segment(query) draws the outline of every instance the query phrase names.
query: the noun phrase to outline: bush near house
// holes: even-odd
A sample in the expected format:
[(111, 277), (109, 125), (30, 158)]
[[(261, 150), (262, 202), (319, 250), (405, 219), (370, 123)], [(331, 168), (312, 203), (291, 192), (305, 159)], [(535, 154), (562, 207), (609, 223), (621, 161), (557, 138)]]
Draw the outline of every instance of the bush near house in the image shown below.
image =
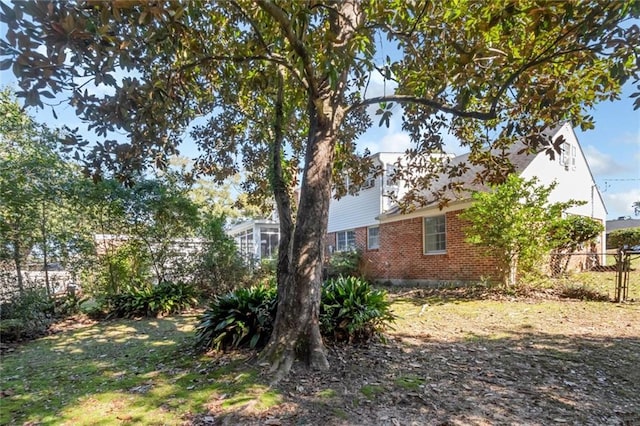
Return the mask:
[(350, 250), (352, 251), (335, 252), (331, 257), (326, 267), (327, 274), (327, 279), (337, 278), (341, 276), (362, 277), (363, 275), (362, 268), (363, 256), (362, 251), (358, 250)]
[[(243, 347), (260, 348), (267, 343), (273, 328), (277, 305), (275, 284), (270, 287), (261, 285), (250, 288), (242, 288), (215, 298), (201, 318), (196, 328), (196, 346), (203, 350), (213, 349), (220, 350)], [(334, 341), (365, 341), (380, 333), (384, 327), (395, 319), (392, 313), (384, 291), (373, 289), (367, 281), (354, 277), (339, 277), (326, 281), (323, 286), (320, 310), (320, 327), (324, 337)]]
[(375, 335), (380, 333), (384, 327), (395, 319), (390, 309), (391, 303), (387, 300), (385, 291), (373, 289), (367, 281), (354, 277), (340, 277), (325, 282), (322, 291), (320, 314), (320, 327), (323, 335), (335, 341), (367, 341)]

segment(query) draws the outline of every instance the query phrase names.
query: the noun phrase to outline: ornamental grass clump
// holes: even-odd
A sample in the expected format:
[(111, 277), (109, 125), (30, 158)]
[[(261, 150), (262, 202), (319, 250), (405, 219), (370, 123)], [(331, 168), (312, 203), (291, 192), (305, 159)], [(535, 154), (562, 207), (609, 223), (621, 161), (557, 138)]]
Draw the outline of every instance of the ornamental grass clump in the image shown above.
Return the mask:
[(361, 278), (340, 276), (334, 279), (329, 280), (323, 285), (320, 312), (320, 328), (324, 337), (335, 341), (361, 342), (366, 341), (376, 335), (380, 334), (386, 325), (395, 321), (395, 317), (391, 311), (391, 304), (387, 299), (385, 290), (373, 289), (367, 281)]
[[(221, 350), (241, 348), (260, 348), (267, 344), (273, 328), (277, 306), (277, 292), (274, 284), (269, 285), (260, 285), (249, 288), (242, 288), (215, 298), (201, 318), (196, 328), (196, 346), (202, 350)], [(342, 276), (324, 282), (320, 310), (320, 327), (325, 340), (337, 342), (363, 342), (381, 333), (384, 327), (395, 320), (386, 297), (386, 291), (373, 289), (368, 282), (359, 278)]]
[(199, 303), (196, 291), (192, 285), (184, 283), (166, 281), (154, 286), (142, 286), (138, 287), (132, 286), (126, 288), (123, 292), (112, 295), (106, 297), (104, 303), (108, 312), (108, 318), (113, 318), (154, 317), (168, 315), (181, 312), (194, 307)]
[(216, 349), (221, 350), (244, 347), (259, 348), (266, 344), (272, 332), (277, 305), (276, 300), (277, 293), (275, 286), (259, 285), (248, 288), (240, 288), (236, 290), (214, 298), (208, 309), (204, 312), (196, 329), (196, 347), (202, 350)]

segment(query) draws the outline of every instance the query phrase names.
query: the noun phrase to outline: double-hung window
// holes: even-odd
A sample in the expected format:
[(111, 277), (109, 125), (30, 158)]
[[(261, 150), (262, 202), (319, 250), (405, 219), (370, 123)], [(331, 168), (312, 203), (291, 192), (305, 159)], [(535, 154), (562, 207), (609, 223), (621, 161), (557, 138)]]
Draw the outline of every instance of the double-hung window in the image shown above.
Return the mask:
[(355, 230), (348, 230), (346, 231), (340, 231), (336, 233), (336, 251), (345, 251), (354, 250), (356, 247), (355, 234)]
[(379, 249), (379, 227), (377, 226), (373, 226), (368, 228), (367, 229), (367, 247), (370, 251), (371, 250)]
[(446, 222), (445, 215), (439, 215), (441, 216), (429, 217), (424, 218), (424, 254), (434, 254), (446, 252)]

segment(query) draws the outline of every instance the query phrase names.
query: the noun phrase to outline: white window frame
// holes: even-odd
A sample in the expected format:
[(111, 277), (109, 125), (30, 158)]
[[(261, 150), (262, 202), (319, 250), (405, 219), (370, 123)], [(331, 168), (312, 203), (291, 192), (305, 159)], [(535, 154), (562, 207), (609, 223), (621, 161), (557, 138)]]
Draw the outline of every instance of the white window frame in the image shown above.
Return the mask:
[(376, 176), (375, 178), (372, 174), (368, 175), (363, 184), (361, 188), (363, 190), (374, 188), (376, 183)]
[[(423, 252), (425, 255), (438, 254), (442, 254), (446, 253), (447, 246), (446, 241), (447, 241), (446, 234), (446, 215), (439, 215), (437, 216), (431, 216), (423, 218)], [(437, 236), (442, 234), (444, 237), (444, 248), (429, 249), (427, 240), (431, 236)], [(444, 230), (442, 231), (428, 233), (428, 227), (427, 222), (435, 219), (442, 220)]]
[[(342, 252), (354, 250), (356, 248), (355, 239), (355, 230), (351, 229), (350, 230), (338, 231), (336, 233), (336, 251)], [(353, 234), (352, 244), (349, 244), (349, 234)], [(341, 234), (343, 237), (343, 241), (341, 244)]]
[(568, 142), (564, 142), (561, 147), (560, 160), (559, 158), (560, 164), (564, 166), (565, 170), (576, 170), (576, 164), (577, 150), (576, 146)]
[[(367, 228), (367, 249), (370, 250), (375, 250), (379, 249), (380, 245), (380, 229), (378, 225), (374, 225), (376, 226), (371, 226)], [(371, 231), (375, 229), (376, 231), (377, 229), (377, 233), (374, 239), (371, 236)]]

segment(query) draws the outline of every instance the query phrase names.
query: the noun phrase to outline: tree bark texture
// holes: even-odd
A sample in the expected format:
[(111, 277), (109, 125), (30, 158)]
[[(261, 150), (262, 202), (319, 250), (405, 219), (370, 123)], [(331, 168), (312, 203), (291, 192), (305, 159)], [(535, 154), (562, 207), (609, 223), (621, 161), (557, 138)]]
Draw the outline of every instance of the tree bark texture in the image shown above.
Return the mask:
[(24, 292), (24, 285), (22, 275), (22, 269), (21, 246), (19, 238), (14, 238), (13, 245), (13, 258), (17, 276), (17, 281), (19, 293), (22, 295)]
[[(332, 192), (332, 171), (337, 134), (344, 116), (344, 99), (349, 71), (348, 64), (336, 72), (339, 79), (331, 84), (330, 73), (315, 75), (315, 70), (305, 50), (299, 43), (291, 29), (288, 19), (270, 3), (263, 1), (262, 6), (280, 22), (285, 36), (291, 43), (303, 64), (302, 68), (307, 84), (309, 128), (305, 154), (305, 165), (300, 190), (300, 198), (293, 232), (287, 252), (279, 256), (278, 275), (278, 305), (274, 330), (269, 342), (261, 355), (263, 360), (269, 363), (276, 382), (288, 374), (295, 359), (300, 355), (305, 358), (311, 368), (325, 369), (329, 367), (319, 325), (320, 303), (322, 287), (322, 270), (325, 236), (327, 231), (329, 206)], [(349, 42), (363, 18), (359, 2), (352, 0), (346, 0), (337, 4), (337, 10), (331, 9), (331, 31), (334, 35), (332, 45), (327, 46), (327, 56), (342, 49), (349, 49)], [(281, 230), (286, 232), (292, 228), (287, 215), (287, 200), (282, 194), (284, 187), (274, 187), (278, 209), (282, 209), (285, 215), (281, 216)], [(274, 168), (274, 184), (285, 183)], [(273, 154), (274, 167), (280, 161), (280, 156)], [(286, 270), (284, 256), (289, 256)], [(276, 139), (280, 130), (276, 125)]]
[(306, 165), (303, 175), (298, 212), (291, 242), (289, 267), (287, 271), (278, 270), (279, 277), (278, 304), (275, 327), (269, 343), (262, 354), (263, 359), (270, 363), (276, 381), (287, 375), (296, 357), (300, 353), (306, 356), (311, 368), (328, 369), (328, 363), (319, 328), (319, 316), (322, 276), (321, 272), (324, 249), (324, 237), (326, 233), (328, 221), (328, 208), (331, 196), (331, 171), (335, 141), (335, 133), (329, 121), (318, 116), (317, 112), (312, 124), (305, 156)]

